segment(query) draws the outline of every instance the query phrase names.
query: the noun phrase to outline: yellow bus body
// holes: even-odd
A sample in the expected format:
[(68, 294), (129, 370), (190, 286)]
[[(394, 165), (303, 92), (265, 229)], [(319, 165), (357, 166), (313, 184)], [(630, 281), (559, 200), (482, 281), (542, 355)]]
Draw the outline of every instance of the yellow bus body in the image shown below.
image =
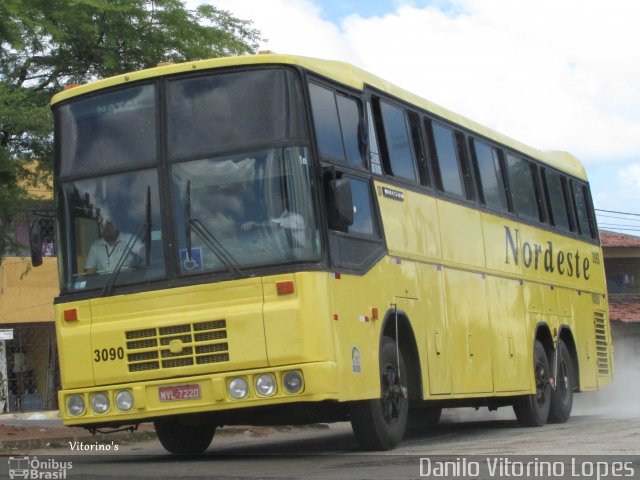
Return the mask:
[[(112, 410), (99, 416), (88, 409), (83, 417), (71, 417), (62, 411), (67, 425), (144, 420), (161, 415), (242, 408), (289, 402), (333, 400), (348, 401), (375, 397), (379, 393), (378, 354), (383, 315), (394, 315), (396, 308), (411, 321), (421, 363), (423, 399), (433, 400), (520, 395), (535, 392), (531, 366), (532, 346), (538, 324), (547, 324), (557, 339), (560, 328), (569, 328), (582, 343), (578, 345), (580, 390), (597, 390), (611, 380), (611, 361), (604, 274), (591, 259), (602, 258), (600, 249), (592, 244), (582, 243), (421, 194), (405, 191), (405, 203), (378, 196), (390, 253), (364, 276), (318, 272), (307, 272), (186, 287), (59, 304), (56, 308), (63, 387), (58, 401), (63, 405), (68, 394), (80, 391), (89, 397), (93, 392), (107, 392), (112, 401), (118, 391), (131, 388), (136, 402), (133, 410), (126, 413)], [(138, 351), (127, 346), (138, 337), (130, 332), (156, 331), (159, 346), (140, 349), (144, 351), (170, 351), (161, 339), (179, 336), (186, 325), (190, 336), (199, 324), (224, 320), (229, 360), (186, 367), (175, 366), (131, 372), (126, 357)], [(227, 382), (241, 375), (252, 385), (257, 373), (272, 372), (277, 376), (288, 370), (301, 370), (305, 379), (304, 392), (294, 395), (284, 393), (280, 384), (276, 395), (267, 398), (254, 393), (244, 400), (234, 400), (227, 394)], [(564, 274), (544, 272), (545, 250), (535, 255), (536, 244), (547, 248), (551, 241), (556, 259), (559, 252), (590, 259), (589, 280), (568, 277), (568, 263)], [(202, 395), (200, 399), (175, 402), (159, 401), (159, 386), (200, 383)], [(525, 267), (521, 256), (516, 266), (506, 232), (520, 239), (520, 254), (525, 243), (532, 245), (531, 268)], [(85, 361), (113, 348), (124, 348), (125, 358), (119, 361), (96, 361), (90, 369)], [(294, 293), (282, 297), (276, 293), (276, 282), (293, 281)], [(78, 321), (64, 322), (64, 310), (78, 309)], [(198, 341), (184, 341), (182, 347), (196, 347)], [(360, 358), (352, 358), (356, 347)]]
[[(612, 361), (602, 254), (600, 246), (539, 228), (376, 178), (374, 182), (388, 253), (364, 275), (311, 271), (57, 303), (56, 319), (62, 381), (59, 401), (65, 425), (136, 423), (161, 416), (301, 402), (346, 401), (375, 398), (380, 395), (379, 354), (383, 323), (401, 315), (411, 326), (418, 354), (423, 400), (448, 400), (515, 396), (536, 393), (531, 359), (537, 326), (546, 325), (556, 343), (562, 330), (569, 329), (576, 342), (580, 390), (597, 390), (612, 380)], [(165, 66), (111, 78), (62, 92), (53, 99), (54, 104), (82, 94), (157, 76), (247, 64), (292, 64), (356, 89), (372, 86), (579, 178), (587, 179), (582, 165), (569, 154), (541, 152), (507, 138), (344, 63), (280, 55), (260, 55)], [(83, 394), (86, 406), (97, 391), (111, 399), (109, 411), (97, 415), (88, 406), (82, 415), (70, 416), (64, 405), (71, 394)], [(160, 387), (199, 384), (200, 398), (162, 402)], [(276, 394), (267, 398), (257, 394), (254, 385), (257, 375), (272, 371), (278, 382)], [(303, 373), (304, 383), (301, 393), (289, 394), (282, 388), (282, 374), (293, 369)], [(239, 401), (229, 396), (228, 383), (239, 376), (248, 381), (250, 394)], [(198, 347), (211, 348), (211, 362), (187, 366), (180, 362)], [(129, 412), (119, 411), (113, 403), (120, 390), (132, 391), (135, 405)], [(383, 187), (403, 192), (404, 202), (382, 195)], [(293, 282), (293, 293), (278, 294), (278, 282)], [(77, 321), (64, 320), (75, 309)]]

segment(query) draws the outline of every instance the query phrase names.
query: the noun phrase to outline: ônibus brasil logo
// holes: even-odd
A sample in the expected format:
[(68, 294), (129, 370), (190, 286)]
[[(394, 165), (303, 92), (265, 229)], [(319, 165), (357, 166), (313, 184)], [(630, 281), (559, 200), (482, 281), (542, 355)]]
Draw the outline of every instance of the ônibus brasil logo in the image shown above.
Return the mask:
[(57, 480), (66, 479), (68, 470), (72, 469), (72, 461), (60, 461), (53, 459), (40, 460), (36, 457), (31, 457), (27, 456), (21, 457), (16, 457), (10, 456), (8, 460), (9, 475), (10, 479), (22, 478), (27, 479), (46, 479)]

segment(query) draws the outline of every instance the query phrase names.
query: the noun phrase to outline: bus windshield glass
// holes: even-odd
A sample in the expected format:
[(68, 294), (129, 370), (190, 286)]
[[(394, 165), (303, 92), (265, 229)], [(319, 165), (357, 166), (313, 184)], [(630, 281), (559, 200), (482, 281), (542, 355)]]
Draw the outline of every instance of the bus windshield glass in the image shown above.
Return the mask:
[(308, 151), (303, 148), (278, 148), (231, 156), (223, 156), (174, 164), (172, 171), (177, 224), (181, 274), (214, 271), (232, 271), (246, 268), (293, 261), (308, 261), (317, 258), (319, 237), (313, 209)]
[(315, 212), (308, 136), (300, 80), (295, 72), (286, 68), (263, 67), (192, 75), (177, 75), (165, 80), (151, 81), (73, 99), (55, 108), (56, 122), (58, 206), (61, 215), (59, 259), (63, 292), (98, 290), (110, 295), (114, 287), (170, 280), (179, 277), (222, 273), (240, 277), (254, 274), (250, 269), (318, 259), (320, 243)]

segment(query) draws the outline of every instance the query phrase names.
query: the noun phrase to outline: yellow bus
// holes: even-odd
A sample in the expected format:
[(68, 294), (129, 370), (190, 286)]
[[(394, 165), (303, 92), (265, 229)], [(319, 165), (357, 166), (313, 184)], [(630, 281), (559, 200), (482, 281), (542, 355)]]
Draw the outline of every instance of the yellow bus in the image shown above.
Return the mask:
[(569, 154), (537, 151), (433, 104), (368, 73), (341, 62), (269, 53), (165, 65), (70, 88), (53, 97), (56, 159), (54, 168), (61, 292), (55, 303), (62, 387), (58, 400), (65, 425), (97, 429), (154, 422), (160, 443), (171, 453), (201, 453), (209, 447), (216, 428), (232, 425), (350, 421), (359, 444), (367, 450), (391, 449), (401, 441), (408, 421), (437, 422), (443, 407), (513, 407), (519, 423), (530, 427), (569, 419), (574, 392), (597, 390), (612, 380), (611, 348), (602, 257), (587, 176), (580, 162)]

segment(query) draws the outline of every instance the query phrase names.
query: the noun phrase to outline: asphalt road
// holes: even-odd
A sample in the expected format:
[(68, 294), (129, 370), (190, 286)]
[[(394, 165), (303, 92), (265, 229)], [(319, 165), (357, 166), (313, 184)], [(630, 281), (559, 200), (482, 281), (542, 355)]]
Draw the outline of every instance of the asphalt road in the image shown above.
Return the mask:
[[(446, 410), (440, 425), (431, 430), (412, 429), (396, 451), (381, 453), (364, 453), (359, 451), (348, 424), (321, 425), (302, 428), (255, 428), (243, 431), (218, 432), (209, 450), (201, 457), (177, 457), (167, 454), (157, 441), (118, 446), (109, 451), (73, 451), (69, 448), (23, 452), (45, 464), (39, 469), (51, 471), (69, 461), (64, 478), (93, 479), (209, 479), (340, 479), (499, 478), (546, 478), (557, 476), (561, 478), (602, 480), (612, 478), (640, 478), (640, 409), (609, 411), (592, 411), (579, 406), (567, 424), (546, 426), (542, 428), (521, 428), (509, 408), (496, 412), (461, 410)], [(437, 470), (442, 465), (448, 465), (449, 472)], [(7, 472), (5, 465), (0, 465), (0, 474)], [(519, 473), (528, 463), (530, 470)]]

